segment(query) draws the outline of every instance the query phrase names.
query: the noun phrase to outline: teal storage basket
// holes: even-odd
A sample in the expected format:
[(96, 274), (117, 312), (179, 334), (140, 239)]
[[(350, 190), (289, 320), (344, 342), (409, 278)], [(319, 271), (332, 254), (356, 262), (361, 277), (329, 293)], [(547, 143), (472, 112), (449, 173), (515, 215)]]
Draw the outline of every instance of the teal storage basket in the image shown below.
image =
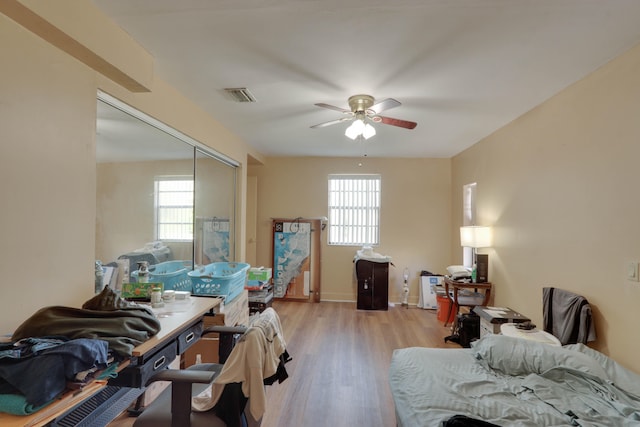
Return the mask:
[[(187, 291), (192, 292), (192, 282), (188, 274), (191, 269), (192, 264), (191, 261), (185, 260), (176, 260), (174, 261), (168, 261), (149, 266), (149, 282), (156, 283), (160, 282), (164, 284), (164, 290)], [(132, 282), (138, 282), (137, 271), (131, 272)]]
[(248, 263), (230, 262), (215, 262), (199, 268), (188, 273), (192, 283), (192, 293), (195, 295), (220, 296), (225, 298), (225, 300), (230, 301), (239, 296), (244, 289), (247, 279), (247, 272), (250, 267)]

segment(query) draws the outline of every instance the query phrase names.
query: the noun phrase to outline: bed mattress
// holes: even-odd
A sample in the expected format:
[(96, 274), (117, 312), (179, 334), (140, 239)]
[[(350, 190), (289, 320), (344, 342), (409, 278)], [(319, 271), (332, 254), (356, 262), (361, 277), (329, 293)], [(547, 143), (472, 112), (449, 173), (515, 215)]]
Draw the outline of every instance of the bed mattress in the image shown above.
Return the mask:
[(604, 355), (581, 344), (559, 347), (497, 335), (490, 335), (478, 341), (472, 349), (403, 348), (394, 351), (390, 368), (390, 385), (395, 405), (398, 427), (436, 426), (455, 415), (464, 415), (502, 426), (640, 426), (640, 376), (622, 367)]

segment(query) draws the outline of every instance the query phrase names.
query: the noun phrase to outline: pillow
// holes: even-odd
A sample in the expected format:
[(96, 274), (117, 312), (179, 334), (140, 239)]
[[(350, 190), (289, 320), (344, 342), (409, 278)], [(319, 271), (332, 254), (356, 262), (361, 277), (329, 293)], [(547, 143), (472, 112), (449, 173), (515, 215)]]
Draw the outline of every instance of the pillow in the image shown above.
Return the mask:
[(583, 353), (534, 341), (494, 334), (490, 334), (477, 341), (472, 345), (475, 357), (490, 368), (508, 375), (517, 376), (525, 376), (531, 374), (542, 374), (552, 369), (559, 369), (579, 371), (607, 380), (607, 375), (604, 370), (596, 360)]

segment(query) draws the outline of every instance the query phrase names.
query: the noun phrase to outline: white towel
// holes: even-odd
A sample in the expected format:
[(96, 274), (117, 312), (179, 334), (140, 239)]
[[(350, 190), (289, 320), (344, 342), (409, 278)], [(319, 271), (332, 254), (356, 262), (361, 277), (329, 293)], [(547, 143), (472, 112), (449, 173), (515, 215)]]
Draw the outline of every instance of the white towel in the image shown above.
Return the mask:
[(214, 407), (222, 392), (225, 384), (237, 382), (242, 383), (242, 392), (249, 400), (249, 407), (251, 414), (255, 420), (259, 420), (265, 412), (266, 406), (266, 395), (263, 380), (275, 374), (279, 365), (280, 359), (286, 348), (278, 315), (272, 308), (266, 308), (258, 317), (234, 347), (220, 374), (212, 384), (192, 399), (192, 407), (194, 411), (206, 411)]

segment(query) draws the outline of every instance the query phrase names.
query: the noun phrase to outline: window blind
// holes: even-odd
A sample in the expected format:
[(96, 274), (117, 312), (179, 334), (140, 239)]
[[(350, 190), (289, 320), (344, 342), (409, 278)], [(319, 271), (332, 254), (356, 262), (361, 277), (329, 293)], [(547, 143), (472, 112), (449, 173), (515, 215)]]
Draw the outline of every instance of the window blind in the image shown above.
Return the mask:
[(193, 240), (193, 215), (194, 183), (193, 179), (186, 179), (183, 177), (161, 177), (156, 179), (155, 183), (156, 189), (155, 193), (156, 203), (156, 238), (159, 240), (182, 241), (188, 241)]
[(328, 244), (333, 245), (377, 245), (379, 240), (380, 205), (381, 193), (381, 180), (380, 175), (330, 175), (328, 192), (329, 198), (329, 221)]

